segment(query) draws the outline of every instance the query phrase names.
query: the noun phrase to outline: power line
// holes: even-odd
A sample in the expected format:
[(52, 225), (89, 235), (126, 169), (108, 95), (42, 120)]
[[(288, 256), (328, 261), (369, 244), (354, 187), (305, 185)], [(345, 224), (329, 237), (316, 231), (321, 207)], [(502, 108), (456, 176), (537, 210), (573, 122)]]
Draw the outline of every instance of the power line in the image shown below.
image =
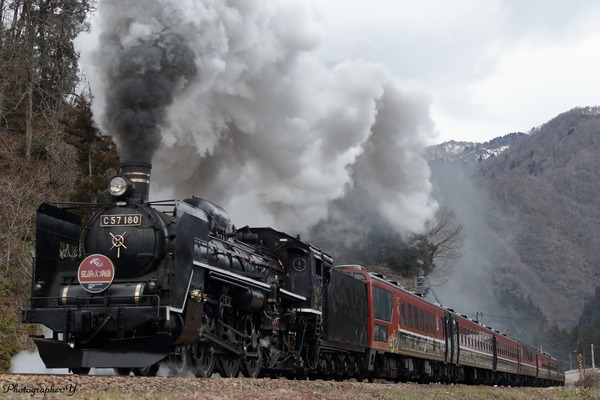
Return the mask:
[[(512, 316), (500, 315), (494, 315), (481, 312), (480, 315), (488, 317), (507, 319), (517, 320), (530, 321), (539, 321), (543, 323), (544, 319), (539, 318), (529, 318)], [(564, 322), (568, 322), (577, 321), (577, 319), (545, 319), (548, 322), (558, 322), (556, 321)]]

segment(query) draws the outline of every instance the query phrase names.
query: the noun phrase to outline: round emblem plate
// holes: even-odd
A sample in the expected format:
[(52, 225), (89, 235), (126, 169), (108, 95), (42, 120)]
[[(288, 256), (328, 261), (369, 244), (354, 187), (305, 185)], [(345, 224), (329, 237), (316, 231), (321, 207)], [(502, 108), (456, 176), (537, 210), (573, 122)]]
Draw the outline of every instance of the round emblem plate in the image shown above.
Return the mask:
[(300, 258), (296, 258), (293, 262), (293, 268), (298, 272), (302, 272), (305, 270), (306, 266), (306, 260), (302, 258), (298, 257)]
[(81, 263), (78, 270), (78, 280), (81, 286), (87, 291), (93, 293), (98, 293), (108, 288), (114, 279), (115, 269), (111, 260), (106, 256), (99, 254), (92, 254), (84, 259)]

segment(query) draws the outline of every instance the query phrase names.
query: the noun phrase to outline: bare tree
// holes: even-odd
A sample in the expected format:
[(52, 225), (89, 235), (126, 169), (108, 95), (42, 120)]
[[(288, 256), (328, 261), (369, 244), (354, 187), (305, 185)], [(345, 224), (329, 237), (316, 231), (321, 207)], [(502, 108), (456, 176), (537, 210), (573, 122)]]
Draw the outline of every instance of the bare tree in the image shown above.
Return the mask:
[(34, 135), (51, 133), (48, 127), (57, 126), (56, 121), (64, 117), (65, 105), (78, 83), (78, 55), (74, 50), (73, 40), (81, 31), (87, 28), (87, 18), (93, 7), (93, 0), (3, 0), (0, 4), (0, 118), (9, 131), (24, 133), (24, 152), (27, 159), (31, 158), (34, 144)]
[(442, 207), (437, 212), (434, 218), (427, 223), (425, 232), (415, 238), (420, 260), (422, 267), (422, 276), (435, 277), (442, 285), (447, 281), (452, 263), (456, 260), (462, 257), (465, 237), (463, 224), (457, 218), (455, 213), (451, 210)]
[(2, 185), (0, 185), (0, 201), (4, 206), (1, 214), (2, 218), (2, 224), (0, 224), (0, 242), (4, 243), (0, 251), (0, 262), (5, 266), (4, 275), (8, 274), (10, 267), (14, 264), (21, 264), (13, 259), (15, 254), (19, 255), (21, 253), (23, 242), (22, 238), (28, 236), (24, 230), (29, 229), (32, 221), (31, 204), (30, 206), (32, 191), (35, 185), (33, 181), (25, 182), (19, 182), (15, 180), (3, 179)]
[(465, 237), (463, 224), (457, 218), (454, 212), (445, 208), (440, 208), (436, 214), (426, 225), (424, 232), (413, 236), (405, 240), (399, 240), (392, 237), (382, 241), (383, 245), (376, 248), (379, 258), (374, 259), (373, 266), (375, 270), (400, 282), (404, 287), (425, 294), (431, 286), (429, 278), (435, 278), (439, 286), (445, 284), (450, 274), (452, 263), (463, 255), (462, 251)]

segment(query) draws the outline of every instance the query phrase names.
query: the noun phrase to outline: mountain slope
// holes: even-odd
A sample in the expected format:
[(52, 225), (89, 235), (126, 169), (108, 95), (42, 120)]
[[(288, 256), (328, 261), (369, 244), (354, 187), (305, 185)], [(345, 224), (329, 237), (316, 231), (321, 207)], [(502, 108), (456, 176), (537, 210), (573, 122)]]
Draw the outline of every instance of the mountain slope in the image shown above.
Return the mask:
[[(597, 285), (600, 269), (597, 261), (600, 257), (600, 210), (597, 200), (600, 196), (600, 116), (580, 110), (573, 110), (557, 117), (517, 142), (502, 156), (487, 160), (480, 165), (474, 176), (475, 180), (489, 191), (492, 197), (505, 211), (518, 219), (519, 225), (515, 245), (523, 263), (534, 271), (545, 291), (533, 292), (532, 296), (547, 315), (554, 313), (565, 315), (581, 308), (585, 296), (592, 293)], [(525, 291), (528, 284), (522, 282)]]
[[(453, 284), (440, 291), (451, 299), (465, 303), (468, 312), (482, 311), (486, 323), (514, 330), (523, 330), (523, 316), (542, 312), (534, 319), (564, 327), (571, 327), (577, 322), (585, 298), (593, 294), (600, 275), (600, 210), (598, 204), (600, 193), (600, 117), (597, 107), (572, 110), (562, 114), (528, 134), (512, 134), (484, 144), (470, 144), (452, 156), (446, 151), (448, 144), (440, 145), (430, 152), (433, 179), (437, 197), (442, 204), (456, 210), (459, 217), (466, 220), (467, 239), (465, 257), (456, 264)], [(495, 154), (486, 158), (472, 154)], [(477, 293), (484, 298), (477, 300)]]

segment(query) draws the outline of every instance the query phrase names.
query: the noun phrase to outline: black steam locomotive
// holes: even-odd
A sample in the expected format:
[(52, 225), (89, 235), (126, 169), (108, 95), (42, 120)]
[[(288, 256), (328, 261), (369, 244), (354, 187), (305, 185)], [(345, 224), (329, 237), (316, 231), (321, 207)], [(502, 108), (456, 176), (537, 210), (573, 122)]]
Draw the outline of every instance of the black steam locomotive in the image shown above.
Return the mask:
[(51, 337), (32, 337), (47, 368), (68, 368), (75, 373), (88, 373), (91, 367), (114, 368), (119, 374), (155, 375), (160, 363), (166, 362), (177, 372), (190, 371), (199, 377), (207, 377), (218, 371), (222, 376), (279, 376), (345, 379), (354, 378), (505, 384), (553, 385), (565, 382), (561, 365), (555, 359), (401, 288), (397, 283), (357, 266), (334, 266), (331, 256), (308, 242), (270, 228), (234, 228), (225, 210), (201, 198), (149, 202), (150, 165), (145, 163), (123, 163), (121, 173), (110, 181), (109, 191), (115, 200), (96, 211), (82, 230), (80, 215), (47, 203), (38, 208), (36, 223), (36, 255), (33, 270), (31, 305), (23, 313), (22, 322), (43, 324), (52, 331)]
[(235, 228), (223, 209), (203, 199), (192, 198), (181, 201), (149, 202), (150, 164), (130, 163), (122, 166), (121, 174), (111, 180), (109, 190), (115, 201), (98, 210), (81, 231), (79, 216), (65, 209), (42, 203), (37, 212), (36, 252), (30, 308), (23, 311), (23, 323), (41, 323), (53, 331), (52, 338), (33, 337), (42, 359), (48, 368), (68, 368), (77, 373), (87, 373), (91, 367), (113, 367), (120, 373), (141, 375), (156, 373), (160, 361), (170, 360), (176, 368), (189, 368), (199, 376), (210, 376), (216, 368), (224, 376), (236, 376), (240, 370), (247, 376), (256, 377), (262, 371), (290, 372), (315, 369), (323, 354), (333, 358), (336, 349), (366, 344), (366, 330), (355, 326), (354, 303), (338, 304), (338, 299), (331, 299), (337, 311), (335, 327), (325, 320), (326, 291), (358, 283), (351, 277), (333, 270), (331, 257), (311, 244), (270, 228)]

